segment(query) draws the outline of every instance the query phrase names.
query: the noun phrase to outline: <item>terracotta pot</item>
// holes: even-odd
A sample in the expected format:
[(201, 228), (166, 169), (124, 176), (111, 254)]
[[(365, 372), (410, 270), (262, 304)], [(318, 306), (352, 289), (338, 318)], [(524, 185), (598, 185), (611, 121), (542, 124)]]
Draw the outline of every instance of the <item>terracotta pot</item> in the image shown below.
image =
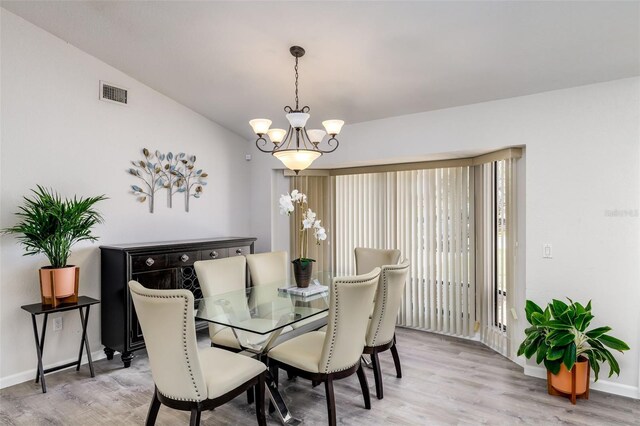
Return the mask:
[(66, 298), (77, 294), (77, 279), (79, 272), (79, 267), (72, 265), (70, 265), (63, 268), (43, 267), (39, 270), (40, 274), (41, 293), (43, 300), (49, 300), (53, 299)]
[[(556, 390), (566, 394), (572, 394), (572, 374), (570, 370), (567, 370), (566, 366), (562, 364), (559, 372), (557, 375), (549, 374), (551, 386)], [(576, 395), (584, 394), (587, 390), (587, 386), (589, 379), (588, 359), (580, 358), (575, 364), (573, 368), (576, 370), (576, 387), (575, 391)]]
[(310, 259), (305, 265), (299, 259), (292, 260), (294, 276), (297, 286), (301, 288), (307, 288), (310, 282), (313, 268), (313, 264), (314, 260)]

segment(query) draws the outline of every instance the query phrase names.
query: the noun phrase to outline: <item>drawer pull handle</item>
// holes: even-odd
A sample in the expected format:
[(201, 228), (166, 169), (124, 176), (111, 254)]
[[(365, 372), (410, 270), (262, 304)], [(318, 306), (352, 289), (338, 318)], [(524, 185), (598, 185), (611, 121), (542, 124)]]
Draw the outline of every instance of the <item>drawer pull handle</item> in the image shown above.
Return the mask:
[(189, 260), (189, 256), (185, 254), (183, 254), (180, 258), (181, 261), (183, 262), (187, 262)]
[(240, 248), (236, 250), (236, 254), (241, 255), (242, 253), (242, 248), (241, 250)]
[(210, 257), (214, 259), (218, 257), (218, 253), (217, 251), (213, 251), (211, 252), (210, 253)]
[(150, 257), (148, 258), (147, 258), (146, 262), (145, 262), (147, 266), (151, 266), (155, 263), (153, 259)]

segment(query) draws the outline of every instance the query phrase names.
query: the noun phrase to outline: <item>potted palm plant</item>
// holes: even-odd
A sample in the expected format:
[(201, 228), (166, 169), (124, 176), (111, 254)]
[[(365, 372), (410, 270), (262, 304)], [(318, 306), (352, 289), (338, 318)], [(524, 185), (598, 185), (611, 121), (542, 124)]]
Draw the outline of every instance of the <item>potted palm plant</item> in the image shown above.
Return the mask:
[(526, 337), (519, 347), (518, 356), (523, 355), (528, 359), (535, 355), (537, 364), (544, 363), (548, 373), (548, 390), (550, 394), (560, 394), (569, 396), (575, 405), (577, 395), (588, 397), (590, 369), (594, 370), (595, 380), (597, 382), (601, 363), (607, 363), (609, 367), (609, 377), (620, 372), (619, 364), (609, 349), (621, 352), (631, 349), (626, 343), (608, 334), (612, 327), (604, 326), (587, 330), (594, 317), (591, 312), (591, 301), (585, 306), (569, 299), (570, 305), (555, 299), (544, 309), (528, 299), (525, 307), (526, 319), (532, 325), (525, 330)]
[(95, 203), (107, 199), (104, 195), (86, 198), (63, 199), (55, 192), (38, 185), (32, 198), (24, 197), (24, 203), (16, 214), (20, 219), (19, 223), (2, 231), (3, 234), (14, 234), (25, 249), (24, 255), (45, 254), (51, 265), (40, 268), (40, 287), (43, 304), (56, 306), (62, 302), (77, 302), (79, 267), (67, 264), (73, 245), (81, 241), (94, 241), (98, 240), (91, 232), (92, 227), (103, 220), (99, 212), (94, 209)]
[(309, 285), (312, 273), (314, 259), (308, 258), (308, 254), (309, 232), (312, 231), (317, 244), (319, 244), (327, 238), (326, 232), (315, 212), (308, 208), (307, 200), (307, 196), (296, 189), (289, 194), (282, 194), (279, 200), (280, 213), (290, 215), (294, 212), (297, 207), (301, 213), (302, 218), (299, 230), (299, 257), (292, 261), (295, 281), (298, 287), (307, 288)]

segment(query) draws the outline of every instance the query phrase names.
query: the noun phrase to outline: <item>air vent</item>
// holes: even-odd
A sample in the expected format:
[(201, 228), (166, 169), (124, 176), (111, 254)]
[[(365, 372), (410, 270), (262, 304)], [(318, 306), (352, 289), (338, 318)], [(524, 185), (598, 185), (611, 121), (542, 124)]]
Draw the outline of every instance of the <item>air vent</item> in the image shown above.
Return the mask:
[(126, 105), (128, 102), (128, 90), (100, 80), (100, 100)]

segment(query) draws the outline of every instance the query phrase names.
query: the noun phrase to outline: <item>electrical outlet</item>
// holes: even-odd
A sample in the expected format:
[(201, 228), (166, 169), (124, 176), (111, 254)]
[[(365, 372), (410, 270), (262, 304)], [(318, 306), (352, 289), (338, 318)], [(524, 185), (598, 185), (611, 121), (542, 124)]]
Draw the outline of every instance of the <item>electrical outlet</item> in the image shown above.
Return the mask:
[(63, 318), (61, 317), (57, 317), (53, 319), (53, 331), (58, 331), (62, 330), (63, 326)]

